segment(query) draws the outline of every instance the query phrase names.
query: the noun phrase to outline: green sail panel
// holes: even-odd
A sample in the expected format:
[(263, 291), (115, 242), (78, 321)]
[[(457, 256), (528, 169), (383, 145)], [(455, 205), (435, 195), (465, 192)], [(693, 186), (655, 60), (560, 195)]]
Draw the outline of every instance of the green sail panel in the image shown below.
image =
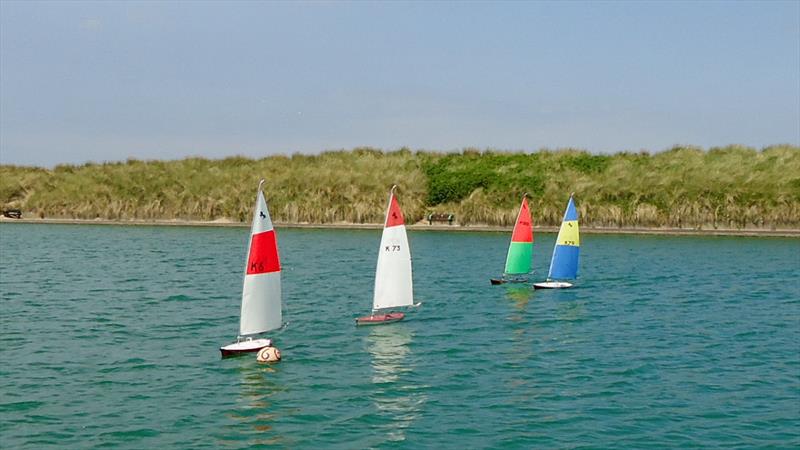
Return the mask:
[(531, 262), (533, 246), (533, 242), (511, 242), (508, 252), (504, 272), (507, 274), (528, 274), (531, 269)]

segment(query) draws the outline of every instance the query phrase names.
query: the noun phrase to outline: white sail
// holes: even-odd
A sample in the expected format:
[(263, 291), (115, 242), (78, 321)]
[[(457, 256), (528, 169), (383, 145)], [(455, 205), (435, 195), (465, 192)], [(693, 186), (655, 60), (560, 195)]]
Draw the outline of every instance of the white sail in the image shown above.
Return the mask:
[(412, 271), (410, 251), (402, 213), (395, 197), (394, 198), (394, 187), (390, 195), (384, 227), (380, 245), (376, 270), (373, 303), (373, 310), (413, 305), (413, 292)]
[(280, 328), (282, 324), (282, 312), (280, 266), (276, 236), (265, 199), (261, 190), (260, 183), (256, 202), (248, 249), (243, 286), (240, 325), (240, 336), (250, 335)]

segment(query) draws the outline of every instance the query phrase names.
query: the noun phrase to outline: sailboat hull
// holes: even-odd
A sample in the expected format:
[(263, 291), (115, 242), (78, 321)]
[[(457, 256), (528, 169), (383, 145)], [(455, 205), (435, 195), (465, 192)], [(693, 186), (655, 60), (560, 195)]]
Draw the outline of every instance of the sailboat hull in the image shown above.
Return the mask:
[(272, 345), (272, 339), (262, 338), (260, 339), (251, 339), (237, 342), (221, 347), (220, 349), (222, 357), (236, 356), (241, 354), (257, 352), (264, 348)]
[(570, 288), (573, 286), (571, 283), (558, 281), (547, 281), (549, 282), (534, 283), (533, 286), (536, 289), (559, 289)]
[(356, 325), (376, 325), (397, 322), (401, 320), (405, 317), (404, 313), (400, 312), (391, 312), (391, 313), (375, 315), (368, 316), (362, 317), (356, 319)]
[(523, 283), (528, 282), (528, 278), (503, 278), (497, 279), (491, 278), (490, 281), (492, 285), (498, 285), (508, 283)]

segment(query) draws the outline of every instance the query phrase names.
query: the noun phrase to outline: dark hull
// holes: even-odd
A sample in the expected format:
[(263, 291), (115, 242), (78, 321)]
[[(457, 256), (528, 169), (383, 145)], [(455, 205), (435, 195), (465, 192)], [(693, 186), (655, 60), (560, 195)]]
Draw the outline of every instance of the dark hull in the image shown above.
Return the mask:
[(492, 285), (498, 285), (508, 283), (524, 283), (528, 282), (528, 279), (518, 278), (510, 279), (500, 278), (502, 279), (497, 279), (492, 278), (490, 281)]
[(257, 349), (237, 350), (230, 350), (220, 349), (222, 357), (228, 357), (237, 356), (249, 353), (254, 353), (258, 352), (261, 348), (255, 348)]

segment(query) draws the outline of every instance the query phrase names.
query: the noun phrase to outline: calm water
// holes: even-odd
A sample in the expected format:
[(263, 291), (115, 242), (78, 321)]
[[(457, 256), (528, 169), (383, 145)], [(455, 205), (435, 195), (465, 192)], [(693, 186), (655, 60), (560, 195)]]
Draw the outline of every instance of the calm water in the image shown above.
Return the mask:
[[(246, 229), (221, 228), (120, 227), (0, 224), (0, 349), (0, 448), (248, 448), (274, 445), (293, 448), (439, 448), (800, 447), (800, 239), (603, 236), (584, 235), (580, 281), (574, 290), (537, 292), (521, 287), (490, 286), (488, 279), (502, 271), (509, 235), (491, 233), (411, 232), (416, 297), (424, 304), (403, 323), (356, 329), (353, 318), (369, 312), (379, 231), (320, 231), (278, 230), (283, 264), (285, 315), (289, 328), (274, 336), (285, 360), (273, 366), (258, 365), (253, 357), (220, 360), (218, 347), (236, 338)], [(545, 276), (555, 235), (538, 234), (534, 254), (536, 273)]]

